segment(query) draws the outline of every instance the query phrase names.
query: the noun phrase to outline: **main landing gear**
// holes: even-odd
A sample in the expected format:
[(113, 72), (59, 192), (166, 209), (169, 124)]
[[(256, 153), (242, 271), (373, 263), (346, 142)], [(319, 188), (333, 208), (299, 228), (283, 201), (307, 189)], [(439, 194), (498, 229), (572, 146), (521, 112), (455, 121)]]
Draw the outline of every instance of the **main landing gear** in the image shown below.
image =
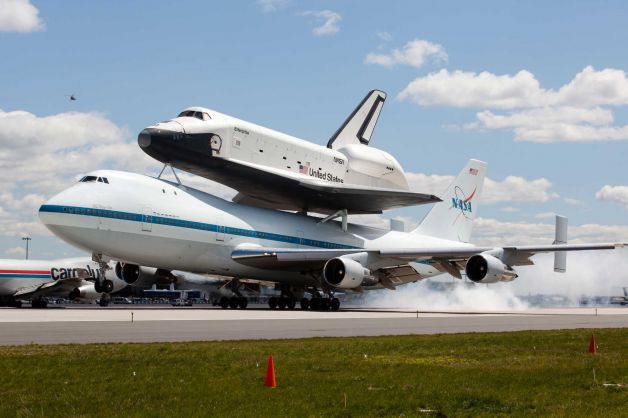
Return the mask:
[(109, 264), (103, 259), (102, 254), (92, 253), (92, 260), (98, 263), (100, 268), (100, 274), (98, 274), (94, 283), (94, 289), (96, 292), (101, 294), (99, 301), (99, 305), (102, 307), (107, 307), (111, 301), (111, 297), (110, 293), (114, 291), (114, 284), (112, 280), (106, 278), (106, 273), (110, 268)]
[(48, 304), (47, 300), (46, 300), (42, 298), (36, 298), (38, 299), (33, 299), (31, 302), (31, 307), (37, 309), (42, 309), (47, 308)]
[(233, 309), (246, 309), (248, 305), (248, 298), (241, 296), (236, 296), (228, 297), (224, 296), (220, 298), (219, 305), (224, 309), (230, 308)]
[[(327, 297), (322, 297), (318, 294), (314, 294), (311, 298), (302, 297), (299, 302), (301, 310), (324, 311), (338, 311), (340, 307), (340, 300), (337, 298), (331, 295)], [(273, 297), (269, 298), (268, 303), (270, 309), (275, 309), (279, 308), (281, 310), (289, 309), (291, 310), (296, 308), (296, 299), (292, 297), (281, 296), (279, 297)]]

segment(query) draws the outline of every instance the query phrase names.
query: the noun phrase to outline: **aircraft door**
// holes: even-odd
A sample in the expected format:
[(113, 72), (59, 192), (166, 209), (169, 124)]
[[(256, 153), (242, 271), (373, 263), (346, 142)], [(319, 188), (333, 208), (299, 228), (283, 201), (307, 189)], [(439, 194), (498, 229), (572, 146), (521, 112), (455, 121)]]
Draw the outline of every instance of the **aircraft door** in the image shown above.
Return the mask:
[(152, 212), (151, 207), (147, 206), (143, 207), (142, 215), (141, 230), (147, 232), (152, 232)]
[(224, 242), (225, 240), (225, 226), (220, 226), (220, 224), (217, 228), (216, 237), (216, 241), (220, 242)]
[(300, 230), (297, 230), (296, 233), (298, 240), (298, 248), (305, 248), (305, 235), (304, 231)]

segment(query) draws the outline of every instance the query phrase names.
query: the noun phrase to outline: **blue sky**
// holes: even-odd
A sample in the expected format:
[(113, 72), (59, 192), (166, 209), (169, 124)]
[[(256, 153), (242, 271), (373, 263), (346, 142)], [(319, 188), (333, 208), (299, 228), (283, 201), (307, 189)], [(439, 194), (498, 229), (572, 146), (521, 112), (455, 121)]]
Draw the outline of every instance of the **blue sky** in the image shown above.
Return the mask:
[[(628, 236), (626, 158), (628, 147), (628, 84), (627, 80), (628, 6), (622, 1), (589, 2), (579, 1), (531, 2), (509, 1), (449, 2), (309, 1), (159, 2), (147, 1), (109, 2), (0, 0), (0, 99), (0, 172), (5, 184), (0, 193), (0, 257), (21, 257), (22, 234), (33, 235), (31, 257), (47, 258), (79, 254), (37, 225), (36, 209), (42, 200), (72, 183), (78, 174), (97, 168), (116, 168), (153, 173), (161, 167), (138, 151), (134, 138), (143, 127), (176, 115), (185, 106), (200, 105), (323, 144), (369, 89), (383, 89), (389, 95), (371, 144), (392, 153), (413, 176), (415, 188), (440, 187), (472, 157), (488, 161), (495, 197), (480, 208), (479, 241), (551, 239), (551, 211), (568, 215), (576, 238), (616, 239), (621, 232)], [(414, 208), (385, 215), (419, 219), (426, 210)], [(21, 16), (6, 16), (9, 4)], [(71, 103), (66, 96), (74, 92), (79, 100)], [(420, 87), (407, 91), (414, 80)], [(597, 230), (582, 225), (601, 224)]]

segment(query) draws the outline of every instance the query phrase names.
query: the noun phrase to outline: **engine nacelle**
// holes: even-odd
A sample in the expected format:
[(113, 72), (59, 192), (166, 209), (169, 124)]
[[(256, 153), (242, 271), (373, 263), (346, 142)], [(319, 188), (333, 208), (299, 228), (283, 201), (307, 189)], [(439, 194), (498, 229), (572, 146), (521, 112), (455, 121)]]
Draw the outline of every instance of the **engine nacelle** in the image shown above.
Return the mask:
[(471, 257), (470, 257), (465, 266), (465, 271), (468, 278), (474, 282), (479, 283), (485, 283), (508, 282), (513, 280), (518, 276), (510, 267), (506, 265), (499, 259), (489, 254), (477, 254)]
[(117, 263), (115, 269), (116, 275), (125, 282), (130, 285), (141, 287), (150, 287), (154, 284), (169, 284), (173, 279), (172, 274), (168, 271), (150, 267), (146, 267), (128, 263)]
[(325, 264), (323, 272), (326, 283), (333, 287), (345, 289), (353, 289), (362, 285), (364, 281), (369, 281), (371, 278), (371, 274), (369, 270), (365, 268), (357, 261), (347, 258), (333, 258)]
[(101, 295), (100, 293), (96, 292), (95, 288), (93, 284), (87, 284), (75, 288), (69, 293), (68, 298), (71, 300), (94, 300), (98, 299)]

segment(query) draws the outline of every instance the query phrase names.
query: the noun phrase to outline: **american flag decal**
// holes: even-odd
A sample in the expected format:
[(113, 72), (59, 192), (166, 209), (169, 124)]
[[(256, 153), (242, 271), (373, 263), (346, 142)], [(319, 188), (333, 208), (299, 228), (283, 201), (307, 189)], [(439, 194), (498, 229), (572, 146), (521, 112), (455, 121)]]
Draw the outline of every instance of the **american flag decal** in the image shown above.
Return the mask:
[(478, 173), (478, 169), (472, 168), (469, 169), (469, 174), (472, 175), (476, 176)]
[(308, 174), (308, 168), (310, 167), (303, 165), (299, 165), (299, 173), (304, 174)]

